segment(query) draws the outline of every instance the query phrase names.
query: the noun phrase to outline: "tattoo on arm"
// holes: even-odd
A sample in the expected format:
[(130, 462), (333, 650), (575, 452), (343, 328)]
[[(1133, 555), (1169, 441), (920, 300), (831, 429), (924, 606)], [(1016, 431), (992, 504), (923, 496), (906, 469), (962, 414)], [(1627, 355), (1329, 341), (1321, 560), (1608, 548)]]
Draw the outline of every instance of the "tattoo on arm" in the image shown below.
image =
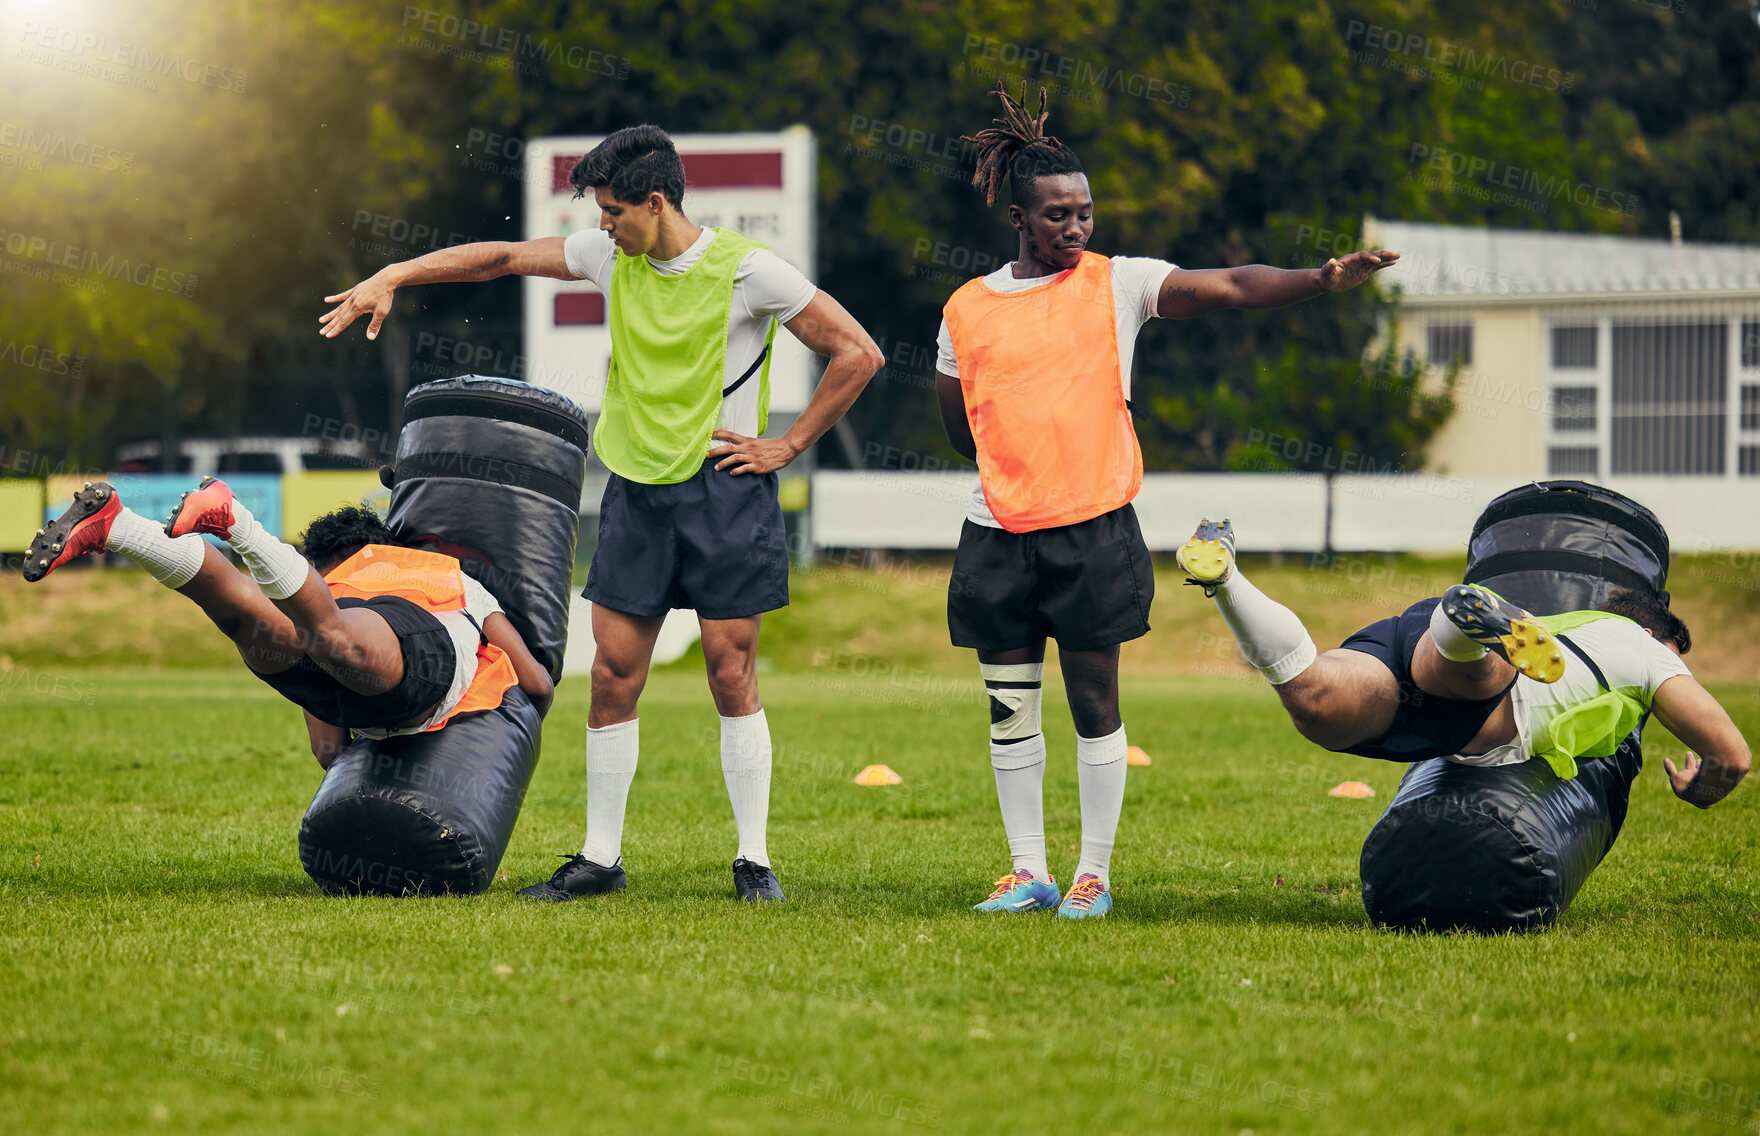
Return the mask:
[(1191, 287), (1174, 287), (1169, 290), (1169, 297), (1175, 299), (1181, 299), (1196, 300), (1197, 296), (1196, 289)]

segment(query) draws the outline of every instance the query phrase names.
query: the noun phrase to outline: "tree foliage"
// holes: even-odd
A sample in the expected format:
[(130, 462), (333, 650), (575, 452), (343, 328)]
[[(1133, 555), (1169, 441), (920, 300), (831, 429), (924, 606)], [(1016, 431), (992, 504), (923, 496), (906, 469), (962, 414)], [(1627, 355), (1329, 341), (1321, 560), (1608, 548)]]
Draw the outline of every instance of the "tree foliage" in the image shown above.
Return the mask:
[[(1081, 154), (1097, 196), (1095, 251), (1163, 257), (1189, 267), (1320, 264), (1334, 249), (1318, 233), (1358, 234), (1364, 215), (1471, 225), (1663, 235), (1675, 209), (1692, 240), (1756, 240), (1760, 222), (1752, 175), (1760, 149), (1760, 40), (1752, 0), (1489, 6), (1454, 0), (1267, 1), (1248, 4), (1074, 0), (1060, 7), (972, 0), (797, 0), (495, 0), (423, 3), (142, 0), (134, 4), (52, 5), (59, 26), (231, 68), (248, 76), (240, 91), (171, 76), (152, 92), (96, 78), (18, 56), (0, 64), (7, 122), (118, 146), (134, 155), (130, 174), (54, 162), (0, 165), (5, 229), (191, 274), (199, 284), (186, 294), (115, 282), (102, 291), (28, 275), (39, 264), (6, 248), (0, 291), (8, 335), (84, 360), (77, 379), (0, 362), (0, 439), (101, 462), (115, 441), (156, 435), (171, 418), (193, 432), (298, 431), (313, 413), (382, 425), (422, 332), (461, 338), (510, 358), (519, 352), (518, 287), (511, 281), (406, 294), (393, 323), (403, 334), (326, 346), (314, 337), (320, 297), (427, 245), (375, 235), (375, 227), (493, 240), (522, 234), (517, 153), (482, 169), (480, 137), (600, 132), (647, 120), (677, 132), (811, 127), (819, 142), (819, 281), (870, 329), (892, 360), (852, 413), (858, 437), (945, 455), (928, 383), (940, 306), (971, 268), (1012, 258), (1016, 235), (968, 186), (972, 152), (957, 139), (989, 123), (994, 81), (1047, 83), (1053, 132)], [(1363, 381), (1364, 358), (1387, 302), (1365, 290), (1268, 313), (1223, 313), (1144, 329), (1134, 388), (1146, 454), (1156, 468), (1229, 468), (1255, 431), (1291, 430), (1388, 461), (1420, 449), (1432, 412)], [(1444, 150), (1622, 194), (1629, 211), (1563, 198), (1501, 204), (1422, 159)]]

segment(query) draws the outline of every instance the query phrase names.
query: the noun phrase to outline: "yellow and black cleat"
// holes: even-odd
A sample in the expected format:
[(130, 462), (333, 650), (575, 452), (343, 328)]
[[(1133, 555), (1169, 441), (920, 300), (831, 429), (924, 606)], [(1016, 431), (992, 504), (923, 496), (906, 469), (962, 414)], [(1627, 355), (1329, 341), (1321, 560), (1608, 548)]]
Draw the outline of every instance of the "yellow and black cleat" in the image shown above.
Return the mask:
[(1464, 584), (1450, 587), (1441, 599), (1445, 616), (1468, 637), (1508, 660), (1520, 675), (1547, 684), (1557, 682), (1565, 673), (1565, 661), (1561, 643), (1544, 629), (1535, 616), (1482, 587)]
[(1213, 597), (1218, 586), (1227, 580), (1235, 564), (1235, 538), (1230, 520), (1226, 518), (1219, 524), (1204, 518), (1190, 539), (1176, 551), (1176, 562), (1187, 574), (1187, 584), (1203, 587), (1206, 597)]

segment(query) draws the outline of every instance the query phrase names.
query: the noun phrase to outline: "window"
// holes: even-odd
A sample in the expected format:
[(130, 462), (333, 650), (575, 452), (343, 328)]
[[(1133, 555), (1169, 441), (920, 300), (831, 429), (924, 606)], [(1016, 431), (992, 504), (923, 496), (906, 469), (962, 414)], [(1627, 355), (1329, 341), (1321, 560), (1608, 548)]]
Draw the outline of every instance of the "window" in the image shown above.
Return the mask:
[(1740, 426), (1742, 430), (1760, 430), (1760, 385), (1748, 384), (1741, 387)]
[(1548, 476), (1581, 476), (1594, 477), (1598, 475), (1598, 449), (1592, 446), (1584, 447), (1550, 447), (1548, 454)]
[(1738, 466), (1739, 474), (1743, 476), (1751, 476), (1760, 475), (1760, 446), (1747, 445), (1739, 447), (1738, 458)]
[(1473, 324), (1469, 323), (1434, 323), (1427, 326), (1427, 356), (1430, 363), (1441, 366), (1446, 366), (1458, 359), (1461, 364), (1471, 367), (1473, 360)]
[(1611, 474), (1724, 474), (1727, 413), (1728, 322), (1670, 321), (1616, 324), (1612, 330), (1611, 405)]
[(1760, 321), (1744, 321), (1741, 326), (1741, 338), (1740, 366), (1746, 369), (1760, 368)]
[(1598, 389), (1592, 386), (1569, 386), (1553, 388), (1553, 425), (1555, 430), (1563, 432), (1592, 431), (1596, 428)]
[(1552, 368), (1557, 369), (1593, 369), (1597, 364), (1598, 328), (1593, 325), (1583, 326), (1558, 326), (1552, 328)]

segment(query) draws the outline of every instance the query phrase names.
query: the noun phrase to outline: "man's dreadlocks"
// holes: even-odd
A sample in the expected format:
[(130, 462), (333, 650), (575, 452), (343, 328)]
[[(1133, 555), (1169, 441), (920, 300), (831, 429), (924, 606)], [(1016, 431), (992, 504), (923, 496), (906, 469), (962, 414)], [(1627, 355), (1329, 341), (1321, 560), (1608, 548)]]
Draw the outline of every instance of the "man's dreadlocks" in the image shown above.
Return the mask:
[(990, 93), (999, 97), (1003, 104), (1003, 117), (993, 119), (993, 125), (972, 137), (962, 136), (961, 140), (978, 144), (979, 152), (972, 185), (985, 195), (986, 205), (993, 206), (997, 201), (1004, 176), (1009, 178), (1012, 203), (1025, 207), (1030, 202), (1033, 183), (1040, 177), (1085, 172), (1074, 152), (1054, 137), (1045, 136), (1043, 129), (1047, 118), (1045, 89), (1041, 86), (1039, 112), (1035, 119), (1025, 112), (1026, 84), (1023, 79), (1021, 100), (1012, 99), (1000, 80)]

